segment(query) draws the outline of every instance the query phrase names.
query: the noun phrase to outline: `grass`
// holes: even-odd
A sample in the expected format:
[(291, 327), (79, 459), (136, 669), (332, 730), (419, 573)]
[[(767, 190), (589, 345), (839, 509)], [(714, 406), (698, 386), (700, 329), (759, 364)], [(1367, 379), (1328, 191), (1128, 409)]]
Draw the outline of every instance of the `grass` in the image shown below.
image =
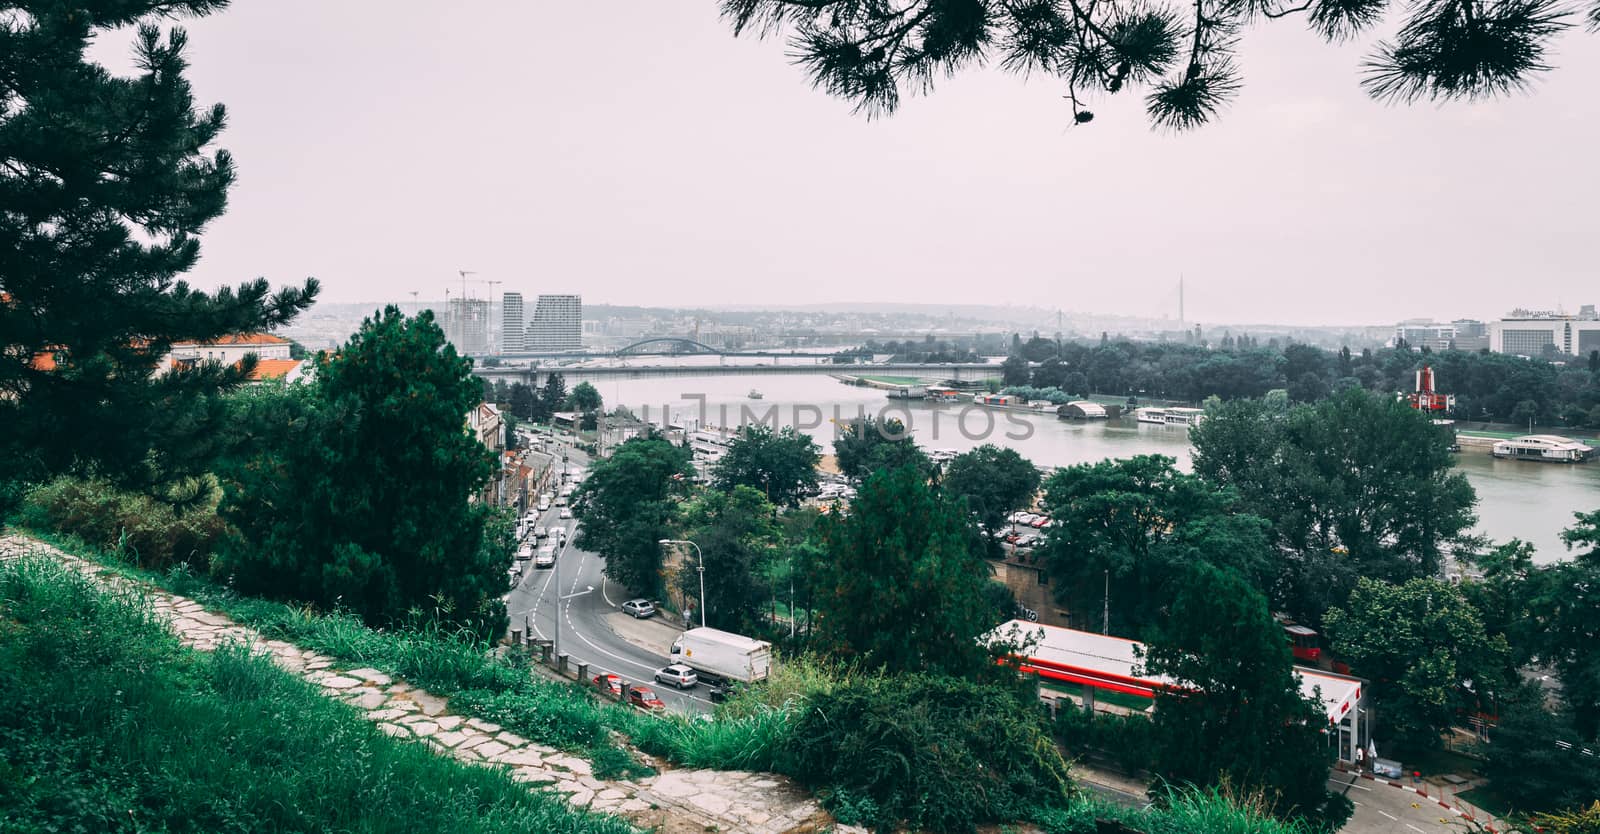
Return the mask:
[(158, 575), (137, 569), (74, 538), (35, 533), (61, 549), (92, 560), (127, 575), (190, 598), (262, 633), (267, 639), (279, 639), (335, 657), (349, 664), (376, 668), (450, 700), (452, 709), (497, 723), (523, 737), (590, 758), (600, 778), (636, 777), (650, 774), (612, 737), (611, 729), (631, 725), (632, 709), (600, 701), (577, 684), (557, 682), (534, 676), (524, 661), (491, 653), (490, 646), (464, 631), (449, 631), (432, 624), (411, 629), (375, 630), (356, 617), (346, 613), (326, 613), (283, 603), (241, 596), (181, 569)]
[(858, 379), (868, 380), (886, 384), (896, 385), (917, 386), (928, 384), (925, 380), (917, 377), (873, 375), (859, 375)]
[(0, 831), (363, 832), (451, 831), (455, 834), (513, 831), (615, 834), (632, 830), (625, 821), (573, 809), (558, 795), (529, 790), (501, 772), (454, 762), (419, 744), (389, 739), (347, 706), (324, 697), (312, 685), (237, 646), (201, 653), (180, 647), (139, 596), (102, 590), (48, 559), (22, 559), (0, 568)]
[(1216, 790), (1174, 792), (1157, 806), (1140, 809), (1131, 809), (1092, 799), (1083, 800), (1064, 810), (1053, 810), (1039, 815), (1034, 821), (1049, 834), (1093, 834), (1107, 829), (1099, 821), (1120, 823), (1128, 829), (1149, 834), (1313, 834), (1313, 829), (1307, 825), (1275, 819), (1257, 801), (1236, 799)]

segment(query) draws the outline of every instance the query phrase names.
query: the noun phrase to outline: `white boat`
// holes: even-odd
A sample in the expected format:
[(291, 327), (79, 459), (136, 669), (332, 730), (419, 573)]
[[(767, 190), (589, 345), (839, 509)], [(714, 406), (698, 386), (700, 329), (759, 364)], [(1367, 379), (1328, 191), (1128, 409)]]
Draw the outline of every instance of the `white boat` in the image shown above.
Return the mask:
[(1196, 426), (1204, 419), (1204, 410), (1199, 408), (1175, 407), (1164, 409), (1164, 422), (1169, 425)]
[(748, 398), (754, 400), (758, 400), (762, 399), (764, 395), (759, 390), (752, 388), (748, 394)]
[(1527, 435), (1497, 442), (1492, 449), (1493, 456), (1500, 458), (1565, 463), (1576, 463), (1586, 461), (1594, 450), (1588, 445), (1565, 437), (1552, 435)]
[(1138, 422), (1158, 424), (1167, 424), (1166, 409), (1150, 407), (1144, 407), (1135, 409), (1135, 416)]

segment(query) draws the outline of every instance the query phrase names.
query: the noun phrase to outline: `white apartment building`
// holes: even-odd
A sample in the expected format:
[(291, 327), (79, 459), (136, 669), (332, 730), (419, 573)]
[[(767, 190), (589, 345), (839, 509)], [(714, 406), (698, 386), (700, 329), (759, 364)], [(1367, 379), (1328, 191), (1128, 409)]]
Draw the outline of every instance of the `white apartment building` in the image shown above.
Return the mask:
[(542, 294), (537, 297), (537, 301), (533, 316), (527, 328), (526, 349), (532, 351), (554, 351), (577, 350), (582, 348), (582, 304), (580, 295), (552, 295)]
[(526, 343), (526, 326), (522, 294), (518, 292), (505, 292), (502, 298), (502, 313), (501, 342), (499, 352), (503, 353), (524, 351)]
[(174, 343), (168, 356), (158, 364), (158, 372), (167, 370), (177, 365), (208, 361), (216, 361), (225, 365), (235, 364), (249, 354), (254, 354), (261, 360), (290, 360), (290, 341), (279, 336), (263, 333), (233, 334), (211, 342), (183, 341)]
[(1494, 352), (1532, 357), (1541, 357), (1549, 350), (1568, 356), (1587, 356), (1591, 351), (1600, 350), (1600, 320), (1581, 318), (1549, 312), (1518, 310), (1489, 325), (1490, 350)]

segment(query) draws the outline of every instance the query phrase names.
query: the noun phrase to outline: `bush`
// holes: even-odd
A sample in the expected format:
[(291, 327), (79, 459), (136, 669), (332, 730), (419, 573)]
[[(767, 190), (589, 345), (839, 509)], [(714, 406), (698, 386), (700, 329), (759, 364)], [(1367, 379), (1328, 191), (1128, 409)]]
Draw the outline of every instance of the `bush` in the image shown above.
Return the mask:
[(182, 649), (138, 596), (98, 590), (77, 574), (51, 562), (29, 559), (0, 566), (0, 792), (0, 831), (190, 832), (325, 831), (391, 832), (446, 831), (456, 834), (527, 831), (573, 834), (623, 834), (633, 829), (625, 821), (575, 811), (559, 796), (531, 791), (499, 772), (454, 762), (419, 744), (389, 739), (343, 704), (324, 697), (314, 686), (235, 646), (204, 654)]
[(1036, 808), (1065, 806), (1071, 796), (1067, 766), (1046, 734), (1039, 708), (1010, 690), (929, 674), (859, 679), (812, 697), (801, 709), (779, 759), (779, 769), (812, 788), (832, 810), (884, 830), (900, 825), (939, 832), (971, 832), (979, 823), (1021, 820)]
[(1151, 768), (1154, 745), (1152, 722), (1143, 714), (1125, 715), (1097, 712), (1092, 715), (1084, 710), (1064, 705), (1058, 712), (1054, 727), (1055, 735), (1067, 749), (1074, 752), (1089, 750), (1097, 751), (1109, 758), (1121, 769), (1130, 774)]
[(143, 494), (118, 489), (103, 480), (87, 480), (63, 476), (28, 491), (17, 519), (24, 525), (77, 536), (94, 547), (118, 552), (135, 566), (162, 572), (177, 564), (185, 564), (206, 571), (212, 552), (229, 528), (217, 514), (215, 495), (198, 507), (182, 510)]
[(1035, 816), (1034, 821), (1049, 834), (1101, 834), (1108, 831), (1139, 832), (1143, 834), (1311, 834), (1315, 830), (1301, 822), (1284, 821), (1273, 817), (1258, 797), (1239, 798), (1219, 789), (1204, 790), (1180, 789), (1166, 794), (1154, 805), (1139, 810), (1088, 800), (1075, 803), (1070, 808), (1045, 810)]

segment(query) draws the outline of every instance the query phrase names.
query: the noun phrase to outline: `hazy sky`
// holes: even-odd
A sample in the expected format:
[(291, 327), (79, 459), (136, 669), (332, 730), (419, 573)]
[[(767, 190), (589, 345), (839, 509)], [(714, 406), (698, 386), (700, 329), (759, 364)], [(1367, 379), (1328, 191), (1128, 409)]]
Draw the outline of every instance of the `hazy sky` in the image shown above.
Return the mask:
[[(582, 292), (586, 302), (653, 305), (849, 301), (1021, 303), (1068, 310), (1175, 315), (1177, 276), (1185, 275), (1191, 320), (1382, 323), (1409, 316), (1496, 316), (1510, 308), (1600, 303), (1595, 251), (1600, 137), (1600, 37), (1574, 32), (1557, 43), (1556, 66), (1529, 95), (1475, 104), (1384, 106), (1359, 91), (1359, 63), (1373, 41), (1327, 47), (1292, 19), (1249, 32), (1241, 49), (1246, 88), (1217, 124), (1181, 135), (1152, 131), (1134, 96), (1095, 101), (1096, 121), (1075, 129), (1058, 83), (983, 70), (945, 81), (932, 96), (906, 99), (897, 115), (871, 123), (810, 87), (777, 40), (735, 39), (710, 0), (430, 3), (237, 0), (227, 12), (188, 23), (197, 99), (227, 104), (231, 123), (220, 144), (234, 153), (240, 173), (227, 214), (210, 228), (194, 282), (208, 286), (262, 276), (281, 283), (317, 275), (330, 302), (442, 297), (460, 267), (524, 292)], [(124, 43), (107, 41), (102, 52), (121, 60)]]

